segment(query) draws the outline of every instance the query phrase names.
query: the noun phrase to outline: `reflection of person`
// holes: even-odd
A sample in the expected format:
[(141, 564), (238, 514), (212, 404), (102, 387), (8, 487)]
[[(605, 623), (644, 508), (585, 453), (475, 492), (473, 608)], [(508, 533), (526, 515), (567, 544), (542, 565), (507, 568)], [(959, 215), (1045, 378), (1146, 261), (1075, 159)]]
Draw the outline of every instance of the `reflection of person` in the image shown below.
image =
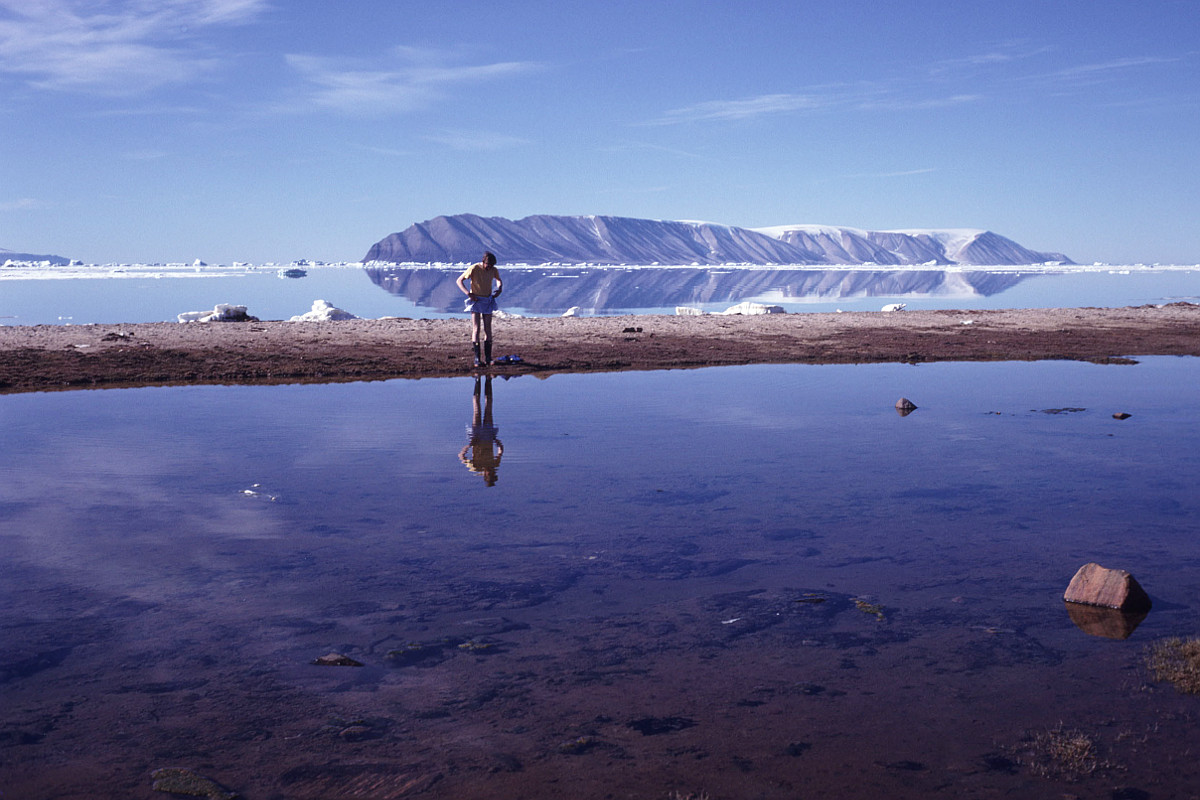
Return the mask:
[[(462, 292), (467, 295), (467, 310), (471, 312), (472, 322), (472, 342), (475, 367), (481, 366), (480, 342), (482, 338), (483, 350), (482, 364), (492, 365), (492, 314), (497, 308), (497, 299), (502, 290), (502, 280), (496, 266), (496, 256), (490, 252), (485, 252), (481, 261), (470, 267), (455, 281)], [(494, 292), (492, 288), (493, 281), (497, 285)]]
[(459, 458), (471, 471), (481, 475), (489, 487), (495, 485), (497, 478), (497, 469), (503, 454), (503, 446), (498, 437), (498, 430), (493, 423), (492, 408), (492, 377), (486, 376), (484, 384), (484, 400), (482, 412), (480, 398), (481, 381), (479, 377), (475, 378), (472, 422), (468, 429), (469, 443), (460, 450)]

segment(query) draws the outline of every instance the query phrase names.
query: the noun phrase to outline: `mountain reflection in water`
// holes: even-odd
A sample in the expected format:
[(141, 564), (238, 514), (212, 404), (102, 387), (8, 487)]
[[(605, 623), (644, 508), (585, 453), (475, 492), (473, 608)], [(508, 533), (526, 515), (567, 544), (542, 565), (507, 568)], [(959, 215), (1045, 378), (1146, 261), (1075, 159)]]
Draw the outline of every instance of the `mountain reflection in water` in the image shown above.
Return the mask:
[[(966, 298), (995, 295), (1011, 288), (1028, 276), (1010, 272), (922, 270), (818, 270), (729, 268), (546, 268), (514, 267), (505, 271), (520, 277), (505, 284), (505, 306), (537, 314), (559, 314), (575, 306), (590, 313), (713, 303), (734, 303), (763, 297), (801, 302), (856, 297), (953, 297)], [(440, 268), (370, 268), (365, 270), (375, 284), (418, 305), (442, 312), (462, 311), (462, 296), (451, 278), (456, 271)]]

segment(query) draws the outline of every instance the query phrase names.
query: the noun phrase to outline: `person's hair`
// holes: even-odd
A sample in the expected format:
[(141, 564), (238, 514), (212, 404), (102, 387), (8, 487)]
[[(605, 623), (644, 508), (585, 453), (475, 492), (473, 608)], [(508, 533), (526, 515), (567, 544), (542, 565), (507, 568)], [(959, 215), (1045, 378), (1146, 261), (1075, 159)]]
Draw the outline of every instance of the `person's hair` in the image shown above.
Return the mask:
[(485, 251), (483, 255), (482, 262), (485, 266), (490, 267), (496, 265), (496, 257), (493, 253), (489, 251)]

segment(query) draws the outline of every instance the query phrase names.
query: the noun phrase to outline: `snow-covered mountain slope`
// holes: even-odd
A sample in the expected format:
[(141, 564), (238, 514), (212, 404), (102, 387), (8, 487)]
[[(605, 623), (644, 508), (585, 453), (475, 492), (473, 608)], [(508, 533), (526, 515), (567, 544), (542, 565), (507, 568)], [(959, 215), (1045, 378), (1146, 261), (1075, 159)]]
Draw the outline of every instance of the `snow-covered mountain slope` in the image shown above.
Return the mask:
[(1055, 261), (1072, 264), (1063, 254), (1035, 252), (989, 231), (975, 230), (867, 231), (853, 228), (813, 225), (795, 225), (750, 229), (705, 222), (651, 220), (609, 216), (568, 216), (536, 215), (517, 220), (466, 214), (436, 217), (389, 236), (372, 246), (363, 260), (367, 262), (419, 263), (472, 263), (486, 250), (493, 251), (504, 263), (543, 264), (719, 265), (724, 264), (778, 265), (853, 264), (905, 265), (917, 264), (1018, 265)]

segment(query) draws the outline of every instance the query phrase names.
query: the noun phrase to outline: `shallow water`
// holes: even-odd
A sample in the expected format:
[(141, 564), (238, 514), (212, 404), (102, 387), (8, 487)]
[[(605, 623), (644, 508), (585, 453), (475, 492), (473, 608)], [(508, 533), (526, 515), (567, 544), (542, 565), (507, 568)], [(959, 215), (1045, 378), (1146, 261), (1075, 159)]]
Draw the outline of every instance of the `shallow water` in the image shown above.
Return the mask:
[[(673, 314), (679, 305), (715, 312), (745, 301), (779, 305), (789, 312), (876, 311), (890, 303), (904, 303), (911, 309), (974, 309), (1100, 306), (1113, 307), (1200, 300), (1200, 269), (1052, 272), (903, 270), (571, 268), (552, 269), (506, 268), (502, 306), (507, 312), (528, 315), (560, 315), (574, 307), (580, 315)], [(157, 278), (150, 274), (122, 278), (0, 279), (0, 325), (116, 323), (174, 321), (181, 312), (208, 310), (221, 303), (247, 306), (249, 313), (263, 319), (286, 319), (308, 312), (316, 299), (323, 299), (358, 316), (432, 318), (462, 316), (463, 297), (454, 284), (455, 271), (431, 269), (366, 270), (349, 267), (312, 267), (301, 279), (280, 279), (274, 270), (183, 273)]]
[[(1171, 797), (1200, 784), (1193, 748), (1200, 701), (1154, 681), (1142, 664), (1146, 645), (1170, 635), (1195, 635), (1200, 553), (1195, 547), (1200, 446), (1195, 392), (1200, 360), (1151, 357), (1134, 366), (1040, 363), (755, 367), (494, 380), (490, 413), (502, 450), (492, 487), (478, 470), (499, 449), (486, 441), (487, 386), (481, 384), (476, 424), (472, 378), (311, 386), (158, 388), (0, 396), (0, 653), (0, 785), (6, 797), (150, 797), (151, 770), (187, 766), (251, 798), (394, 797), (646, 797), (705, 791), (713, 797)], [(1089, 635), (1073, 623), (1060, 597), (1073, 572), (1088, 560), (1133, 571), (1156, 606), (1126, 640)], [(1045, 755), (1034, 739), (1060, 727), (1082, 731), (1099, 752), (1094, 770), (1077, 774)], [(366, 665), (332, 668), (309, 663), (334, 651)], [(901, 395), (920, 407), (903, 418), (892, 407)]]

